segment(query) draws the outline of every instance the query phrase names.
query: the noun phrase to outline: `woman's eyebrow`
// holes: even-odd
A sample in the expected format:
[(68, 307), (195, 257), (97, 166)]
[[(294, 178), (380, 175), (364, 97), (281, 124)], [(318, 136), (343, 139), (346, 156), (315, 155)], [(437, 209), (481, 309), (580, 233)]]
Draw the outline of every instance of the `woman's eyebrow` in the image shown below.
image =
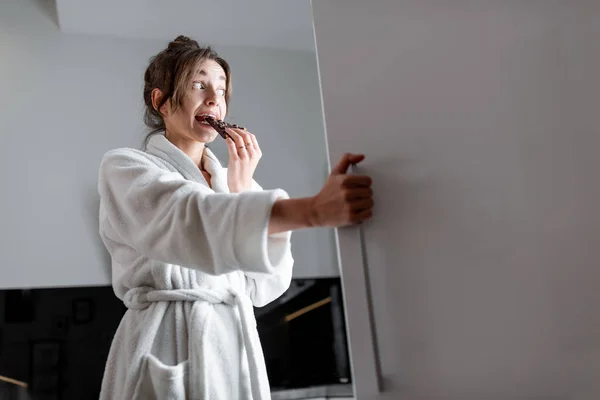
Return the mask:
[[(205, 70), (199, 69), (201, 70), (196, 70), (196, 75), (207, 76), (207, 74)], [(218, 77), (221, 80), (226, 81), (226, 77), (222, 75)]]

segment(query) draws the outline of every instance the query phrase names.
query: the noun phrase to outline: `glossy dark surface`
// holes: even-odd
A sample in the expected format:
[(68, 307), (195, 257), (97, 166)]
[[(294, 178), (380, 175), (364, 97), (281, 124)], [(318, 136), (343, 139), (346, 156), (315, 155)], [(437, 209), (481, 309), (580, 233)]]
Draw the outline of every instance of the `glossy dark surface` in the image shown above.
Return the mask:
[[(98, 398), (106, 360), (113, 336), (126, 309), (110, 286), (21, 290), (0, 290), (0, 399), (76, 399), (81, 400)], [(350, 382), (349, 369), (338, 279), (293, 280), (289, 290), (279, 299), (263, 308), (255, 309), (257, 324), (266, 360), (269, 377), (273, 390), (292, 389)], [(3, 381), (2, 376), (25, 383), (29, 389)]]

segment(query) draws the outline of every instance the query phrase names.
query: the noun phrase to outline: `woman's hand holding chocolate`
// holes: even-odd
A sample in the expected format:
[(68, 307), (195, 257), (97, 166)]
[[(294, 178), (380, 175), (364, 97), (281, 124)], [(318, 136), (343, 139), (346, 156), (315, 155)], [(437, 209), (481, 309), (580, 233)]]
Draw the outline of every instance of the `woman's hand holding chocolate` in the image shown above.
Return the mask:
[(242, 128), (232, 127), (228, 127), (226, 130), (228, 137), (226, 141), (229, 152), (228, 173), (227, 171), (228, 186), (231, 193), (239, 193), (244, 191), (251, 190), (253, 175), (260, 159), (262, 157), (262, 153), (255, 135)]

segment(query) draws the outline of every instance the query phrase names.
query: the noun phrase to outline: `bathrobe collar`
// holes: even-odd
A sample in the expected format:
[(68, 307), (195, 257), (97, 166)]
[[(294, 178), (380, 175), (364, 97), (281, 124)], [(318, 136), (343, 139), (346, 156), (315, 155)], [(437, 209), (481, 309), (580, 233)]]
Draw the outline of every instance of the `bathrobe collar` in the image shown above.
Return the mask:
[[(199, 167), (194, 163), (190, 157), (173, 144), (162, 134), (156, 134), (149, 139), (147, 147), (147, 152), (166, 161), (179, 171), (186, 179), (195, 181), (209, 187)], [(211, 150), (205, 147), (203, 156), (205, 169), (211, 176), (211, 180), (212, 190), (216, 192), (223, 192), (228, 193), (229, 191), (227, 184), (227, 169), (222, 167), (217, 158)]]

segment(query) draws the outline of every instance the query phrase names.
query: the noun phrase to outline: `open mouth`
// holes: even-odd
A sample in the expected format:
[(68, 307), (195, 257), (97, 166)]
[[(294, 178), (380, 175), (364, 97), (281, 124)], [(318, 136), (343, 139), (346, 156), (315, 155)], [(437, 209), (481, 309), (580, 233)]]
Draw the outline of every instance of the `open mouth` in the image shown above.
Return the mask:
[(199, 115), (195, 116), (195, 119), (202, 124), (210, 126), (212, 125), (207, 121), (212, 120), (217, 120), (218, 122), (218, 118), (215, 115), (211, 114), (201, 114), (203, 115)]

